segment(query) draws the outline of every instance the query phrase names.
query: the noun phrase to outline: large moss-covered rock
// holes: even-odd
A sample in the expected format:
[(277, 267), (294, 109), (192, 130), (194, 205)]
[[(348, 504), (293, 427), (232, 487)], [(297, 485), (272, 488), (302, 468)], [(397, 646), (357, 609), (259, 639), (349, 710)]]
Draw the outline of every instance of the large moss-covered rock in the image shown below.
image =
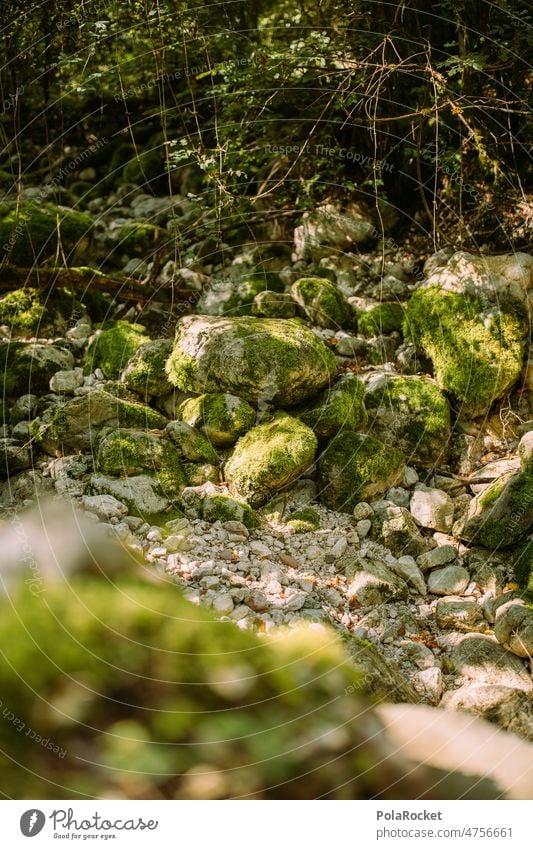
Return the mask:
[(407, 307), (405, 326), (405, 333), (410, 336), (418, 348), (432, 360), (436, 380), (441, 387), (452, 394), (470, 415), (476, 415), (487, 411), (490, 405), (515, 383), (520, 374), (525, 348), (525, 323), (513, 309), (498, 305), (488, 307), (478, 296), (444, 291), (436, 286), (426, 286), (414, 293)]
[(87, 354), (86, 372), (91, 372), (99, 367), (107, 379), (113, 379), (117, 378), (130, 359), (140, 346), (145, 344), (151, 340), (143, 326), (125, 321), (119, 320), (99, 332), (90, 343)]
[(300, 419), (314, 431), (319, 440), (326, 440), (342, 429), (346, 429), (355, 431), (364, 428), (368, 419), (363, 399), (365, 391), (363, 383), (353, 375), (345, 375), (330, 388), (325, 390), (316, 402), (299, 415)]
[(53, 408), (51, 415), (44, 421), (37, 421), (39, 438), (45, 447), (52, 452), (61, 447), (84, 451), (91, 449), (95, 438), (104, 426), (154, 429), (165, 428), (167, 421), (164, 416), (147, 406), (119, 398), (106, 391), (95, 389), (89, 393), (70, 399), (66, 403)]
[(41, 393), (47, 391), (50, 379), (57, 371), (74, 369), (74, 358), (71, 352), (66, 348), (38, 343), (16, 341), (0, 343), (0, 367), (2, 371), (2, 384), (3, 394), (7, 396), (18, 396), (29, 393)]
[[(0, 761), (0, 781), (16, 799), (57, 798), (59, 780), (66, 798), (107, 797), (139, 798), (139, 775), (144, 799), (303, 798), (327, 797), (340, 799), (458, 797), (457, 781), (400, 757), (364, 695), (363, 681), (333, 632), (327, 628), (302, 628), (261, 638), (215, 619), (211, 613), (182, 599), (176, 587), (123, 577), (111, 583), (99, 577), (75, 577), (35, 594), (25, 587), (1, 607), (0, 640), (6, 661), (0, 666), (0, 686), (4, 708), (17, 714), (13, 721), (0, 722), (0, 746), (6, 756)], [(21, 727), (50, 740), (51, 747), (39, 745)], [(110, 559), (117, 555), (109, 546)]]
[(96, 469), (106, 474), (128, 476), (146, 472), (155, 473), (167, 495), (175, 497), (186, 484), (185, 473), (181, 465), (179, 452), (171, 441), (161, 436), (138, 429), (121, 428), (107, 430), (101, 433), (97, 443), (95, 462)]
[(165, 371), (165, 364), (172, 350), (172, 341), (162, 338), (146, 342), (138, 347), (128, 361), (121, 375), (121, 380), (129, 389), (143, 396), (151, 395), (160, 396), (171, 392), (172, 388)]
[(387, 444), (391, 444), (400, 449), (411, 462), (430, 465), (445, 457), (449, 446), (450, 434), (450, 409), (446, 397), (433, 381), (422, 377), (412, 376), (408, 377), (379, 372), (370, 376), (366, 383), (365, 405), (369, 414), (369, 428), (371, 433)]
[(256, 413), (249, 403), (241, 398), (227, 393), (206, 393), (198, 397), (185, 400), (178, 408), (177, 415), (184, 422), (190, 426), (196, 428), (204, 434), (214, 446), (228, 446), (234, 444), (240, 436), (244, 435), (256, 422)]
[(443, 291), (470, 295), (479, 298), (486, 304), (499, 305), (512, 308), (518, 306), (527, 310), (528, 300), (528, 293), (533, 287), (533, 256), (520, 252), (497, 255), (474, 255), (464, 251), (449, 254), (445, 248), (432, 256), (425, 262), (424, 271), (428, 276), (426, 286), (436, 286)]
[(280, 320), (249, 317), (229, 318), (216, 318), (208, 316), (187, 316), (178, 321), (175, 346), (166, 366), (170, 381), (185, 392), (229, 392), (250, 401), (270, 401), (280, 406), (297, 404), (313, 396), (331, 380), (336, 370), (335, 357), (319, 338), (298, 319)]
[(462, 538), (491, 549), (511, 547), (522, 539), (533, 525), (533, 475), (524, 470), (517, 473), (508, 472), (498, 478), (479, 494), (472, 499), (460, 534)]
[(328, 508), (350, 512), (358, 502), (370, 499), (381, 494), (401, 479), (404, 468), (404, 459), (402, 453), (394, 447), (385, 445), (374, 437), (347, 430), (343, 430), (333, 437), (325, 449), (319, 461), (320, 499)]
[(8, 258), (11, 263), (23, 267), (31, 267), (47, 258), (55, 256), (59, 237), (62, 249), (67, 258), (75, 256), (75, 248), (79, 252), (88, 246), (93, 225), (92, 217), (65, 207), (30, 200), (21, 202), (17, 208), (17, 202), (0, 202), (0, 258)]
[(232, 493), (244, 498), (254, 507), (262, 505), (277, 492), (298, 478), (313, 462), (317, 446), (317, 440), (312, 430), (296, 419), (281, 413), (272, 421), (256, 426), (240, 439), (225, 467), (225, 478)]
[(305, 277), (296, 281), (292, 286), (291, 292), (294, 299), (301, 308), (308, 319), (313, 323), (322, 327), (336, 329), (352, 326), (354, 318), (353, 312), (351, 307), (342, 294), (333, 283), (326, 279), (318, 277)]

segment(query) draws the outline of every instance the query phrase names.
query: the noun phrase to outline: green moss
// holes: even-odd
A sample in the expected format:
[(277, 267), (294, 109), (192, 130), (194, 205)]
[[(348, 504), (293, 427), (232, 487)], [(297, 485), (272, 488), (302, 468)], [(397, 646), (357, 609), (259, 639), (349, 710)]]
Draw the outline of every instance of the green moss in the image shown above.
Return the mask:
[(280, 406), (292, 406), (312, 397), (328, 383), (337, 370), (335, 356), (313, 332), (297, 319), (278, 320), (249, 317), (231, 318), (219, 318), (208, 316), (196, 316), (184, 319), (178, 324), (175, 347), (166, 365), (167, 373), (171, 382), (184, 392), (230, 392), (249, 401), (268, 400)]
[(89, 346), (85, 368), (86, 373), (92, 372), (99, 367), (107, 378), (117, 378), (128, 361), (140, 346), (150, 341), (143, 326), (125, 321), (116, 321), (110, 326), (106, 325), (106, 329), (102, 330), (92, 341)]
[(56, 371), (73, 368), (74, 360), (69, 351), (59, 347), (20, 341), (0, 342), (0, 364), (2, 387), (2, 395), (9, 397), (18, 396), (29, 393), (39, 393), (48, 391), (50, 378)]
[(364, 428), (367, 422), (367, 416), (363, 400), (365, 389), (361, 381), (356, 377), (351, 375), (342, 378), (331, 388), (324, 391), (316, 402), (298, 416), (307, 425), (312, 428), (319, 440), (326, 440), (343, 428), (350, 430), (358, 430)]
[(354, 322), (354, 315), (350, 305), (334, 284), (324, 278), (314, 277), (308, 277), (297, 280), (292, 286), (291, 291), (294, 299), (301, 307), (310, 321), (323, 327), (336, 329), (344, 327), (352, 327)]
[(444, 456), (448, 449), (451, 429), (450, 407), (447, 400), (440, 389), (430, 380), (416, 376), (380, 375), (374, 384), (370, 381), (364, 403), (370, 415), (371, 433), (383, 441), (392, 443), (414, 462), (431, 465)]
[(0, 324), (5, 324), (16, 331), (35, 331), (42, 322), (45, 310), (42, 300), (42, 294), (37, 290), (29, 288), (13, 290), (0, 299)]
[(218, 466), (210, 463), (194, 463), (190, 462), (183, 465), (188, 487), (193, 487), (201, 486), (208, 482), (215, 484), (220, 484), (220, 474)]
[(384, 444), (373, 437), (346, 430), (342, 430), (329, 442), (319, 461), (319, 471), (320, 497), (323, 504), (330, 508), (350, 512), (361, 501), (381, 494), (400, 478), (404, 465), (403, 455), (395, 448)]
[(394, 302), (380, 304), (358, 315), (358, 330), (364, 336), (373, 337), (379, 335), (392, 333), (394, 331), (401, 331), (404, 319), (404, 309), (399, 303)]
[(186, 459), (195, 462), (202, 462), (214, 465), (218, 465), (218, 456), (216, 451), (210, 441), (200, 432), (186, 423), (181, 421), (172, 421), (167, 426), (165, 430), (165, 434), (175, 444)]
[(58, 246), (58, 238), (63, 251), (68, 258), (76, 247), (84, 240), (88, 240), (92, 232), (93, 222), (90, 216), (67, 208), (46, 203), (38, 203), (31, 201), (22, 201), (18, 209), (16, 202), (0, 202), (0, 258), (8, 258), (10, 263), (23, 267), (30, 267), (46, 258), (55, 256)]
[(283, 292), (284, 286), (278, 275), (273, 272), (266, 272), (261, 270), (250, 272), (235, 280), (233, 276), (214, 280), (211, 284), (205, 287), (197, 306), (198, 312), (210, 315), (244, 316), (251, 314), (253, 301), (256, 295), (266, 291)]
[(317, 530), (320, 526), (320, 517), (317, 511), (316, 511), (311, 508), (305, 508), (301, 510), (293, 512), (286, 521), (286, 524), (294, 530), (297, 534), (311, 532)]
[(166, 496), (172, 500), (176, 500), (186, 483), (185, 473), (181, 465), (179, 452), (169, 440), (159, 436), (139, 430), (121, 428), (117, 430), (103, 431), (97, 440), (96, 468), (106, 474), (128, 476), (145, 473), (155, 473)]
[(300, 476), (313, 462), (317, 446), (317, 440), (311, 429), (296, 419), (281, 413), (273, 421), (256, 426), (240, 439), (225, 467), (225, 477), (231, 492), (247, 500), (255, 507), (265, 503), (277, 492)]
[(488, 313), (479, 298), (441, 291), (437, 286), (419, 289), (408, 304), (404, 329), (418, 347), (432, 360), (437, 380), (441, 386), (467, 405), (468, 411), (475, 414), (483, 412), (516, 381), (521, 371), (525, 342), (524, 322), (503, 306)]
[(533, 542), (528, 540), (517, 548), (513, 553), (512, 558), (512, 563), (515, 577), (517, 582), (521, 588), (527, 591), (529, 598), (533, 599)]
[(463, 538), (491, 549), (508, 548), (520, 541), (533, 525), (533, 476), (524, 471), (513, 474), (506, 474), (495, 481), (471, 502), (469, 510), (462, 533)]
[(119, 250), (135, 257), (144, 257), (152, 253), (158, 246), (161, 236), (161, 229), (155, 225), (145, 222), (135, 222), (123, 226), (118, 232), (116, 242)]
[(158, 339), (143, 344), (136, 350), (126, 365), (121, 376), (122, 382), (130, 389), (145, 396), (150, 395), (158, 396), (168, 394), (173, 390), (166, 376), (165, 369), (165, 364), (172, 350), (172, 340)]
[(238, 500), (230, 496), (221, 494), (206, 497), (202, 504), (202, 515), (205, 520), (210, 522), (241, 521), (248, 529), (253, 529), (257, 527), (259, 523), (255, 512), (246, 502)]
[(177, 411), (177, 416), (187, 424), (199, 430), (216, 446), (226, 446), (234, 444), (238, 438), (248, 431), (256, 423), (256, 412), (246, 401), (233, 395), (221, 393), (207, 393), (195, 398), (188, 399), (181, 404)]

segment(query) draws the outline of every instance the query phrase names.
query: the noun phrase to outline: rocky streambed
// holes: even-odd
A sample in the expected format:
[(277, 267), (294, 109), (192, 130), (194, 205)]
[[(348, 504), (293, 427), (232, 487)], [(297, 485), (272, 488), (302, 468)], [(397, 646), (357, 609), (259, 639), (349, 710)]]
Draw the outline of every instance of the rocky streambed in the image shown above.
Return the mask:
[[(68, 498), (152, 569), (170, 575), (186, 597), (239, 627), (265, 633), (281, 625), (332, 623), (365, 673), (366, 689), (385, 701), (426, 703), (481, 716), (533, 740), (533, 610), (529, 607), (528, 584), (533, 552), (528, 536), (533, 526), (533, 398), (529, 359), (529, 299), (533, 284), (533, 259), (523, 253), (494, 258), (444, 250), (429, 257), (420, 275), (407, 251), (387, 247), (384, 265), (372, 243), (372, 226), (354, 214), (327, 211), (310, 217), (295, 233), (294, 251), (251, 247), (225, 251), (218, 264), (198, 261), (184, 268), (169, 265), (160, 273), (195, 282), (198, 301), (191, 315), (173, 314), (155, 302), (125, 311), (110, 304), (43, 296), (32, 290), (14, 290), (0, 301), (4, 387), (1, 494), (4, 538), (12, 534), (11, 516), (47, 498)], [(157, 210), (161, 226), (176, 214), (171, 202)], [(133, 250), (124, 267), (144, 262)]]

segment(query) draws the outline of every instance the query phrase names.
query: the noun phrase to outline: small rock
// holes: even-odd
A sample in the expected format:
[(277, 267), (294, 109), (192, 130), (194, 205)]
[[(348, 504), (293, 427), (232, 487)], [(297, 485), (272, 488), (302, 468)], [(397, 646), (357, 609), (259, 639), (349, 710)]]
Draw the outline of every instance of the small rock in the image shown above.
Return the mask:
[(78, 387), (82, 386), (84, 381), (82, 370), (60, 370), (53, 375), (50, 380), (50, 391), (60, 394), (73, 395)]
[(427, 589), (425, 581), (421, 571), (417, 565), (413, 557), (409, 555), (404, 555), (393, 563), (391, 561), (391, 567), (393, 571), (414, 587), (420, 595), (425, 596)]
[(459, 599), (452, 598), (437, 602), (436, 609), (436, 622), (438, 627), (443, 629), (467, 632), (481, 631), (484, 621), (482, 608), (475, 602)]
[(437, 595), (462, 595), (468, 584), (470, 579), (469, 574), (464, 567), (454, 564), (441, 569), (437, 569), (431, 572), (428, 579), (428, 588), (429, 592)]
[(407, 490), (400, 487), (393, 487), (386, 493), (386, 499), (391, 502), (397, 505), (398, 507), (407, 508), (409, 507), (410, 494)]
[(212, 603), (212, 607), (215, 612), (220, 615), (228, 615), (234, 610), (234, 603), (232, 597), (229, 593), (222, 593), (214, 596)]
[(363, 519), (356, 522), (356, 530), (358, 535), (361, 539), (365, 538), (368, 534), (372, 526), (371, 520), (367, 519)]
[(270, 602), (262, 592), (258, 590), (254, 590), (243, 599), (250, 609), (258, 613), (267, 611), (271, 607)]
[(457, 551), (452, 545), (444, 545), (420, 555), (415, 561), (424, 573), (436, 567), (445, 565), (454, 561), (457, 557)]
[(436, 705), (440, 701), (444, 689), (444, 685), (442, 672), (439, 667), (434, 666), (423, 670), (415, 674), (412, 679), (412, 683), (418, 693), (425, 698), (431, 703)]
[(494, 628), (494, 632), (497, 639), (507, 650), (520, 657), (529, 658), (533, 657), (533, 611), (517, 601), (512, 601), (509, 605), (501, 606), (496, 613), (496, 622)]
[(419, 526), (433, 529), (443, 532), (448, 532), (452, 530), (454, 515), (454, 507), (453, 502), (449, 495), (442, 490), (430, 488), (420, 485), (413, 493), (410, 504), (410, 512)]
[(353, 515), (356, 521), (365, 520), (369, 519), (373, 514), (373, 509), (368, 502), (358, 502), (353, 509)]
[(83, 507), (87, 510), (96, 514), (100, 519), (105, 521), (113, 518), (122, 519), (128, 512), (128, 507), (112, 495), (104, 494), (103, 495), (85, 496), (82, 499)]

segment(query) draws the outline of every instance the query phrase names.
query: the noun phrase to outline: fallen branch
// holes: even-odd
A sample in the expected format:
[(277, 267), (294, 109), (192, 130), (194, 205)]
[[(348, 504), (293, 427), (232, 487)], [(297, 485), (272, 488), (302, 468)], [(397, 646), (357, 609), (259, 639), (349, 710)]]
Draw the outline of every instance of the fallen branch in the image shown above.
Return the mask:
[(98, 292), (109, 295), (121, 300), (133, 300), (142, 302), (155, 301), (168, 303), (188, 301), (193, 305), (199, 297), (199, 293), (189, 289), (178, 289), (170, 283), (153, 287), (144, 285), (137, 278), (108, 276), (92, 269), (80, 268), (22, 268), (6, 265), (0, 267), (0, 292), (25, 287), (48, 290), (62, 288)]

